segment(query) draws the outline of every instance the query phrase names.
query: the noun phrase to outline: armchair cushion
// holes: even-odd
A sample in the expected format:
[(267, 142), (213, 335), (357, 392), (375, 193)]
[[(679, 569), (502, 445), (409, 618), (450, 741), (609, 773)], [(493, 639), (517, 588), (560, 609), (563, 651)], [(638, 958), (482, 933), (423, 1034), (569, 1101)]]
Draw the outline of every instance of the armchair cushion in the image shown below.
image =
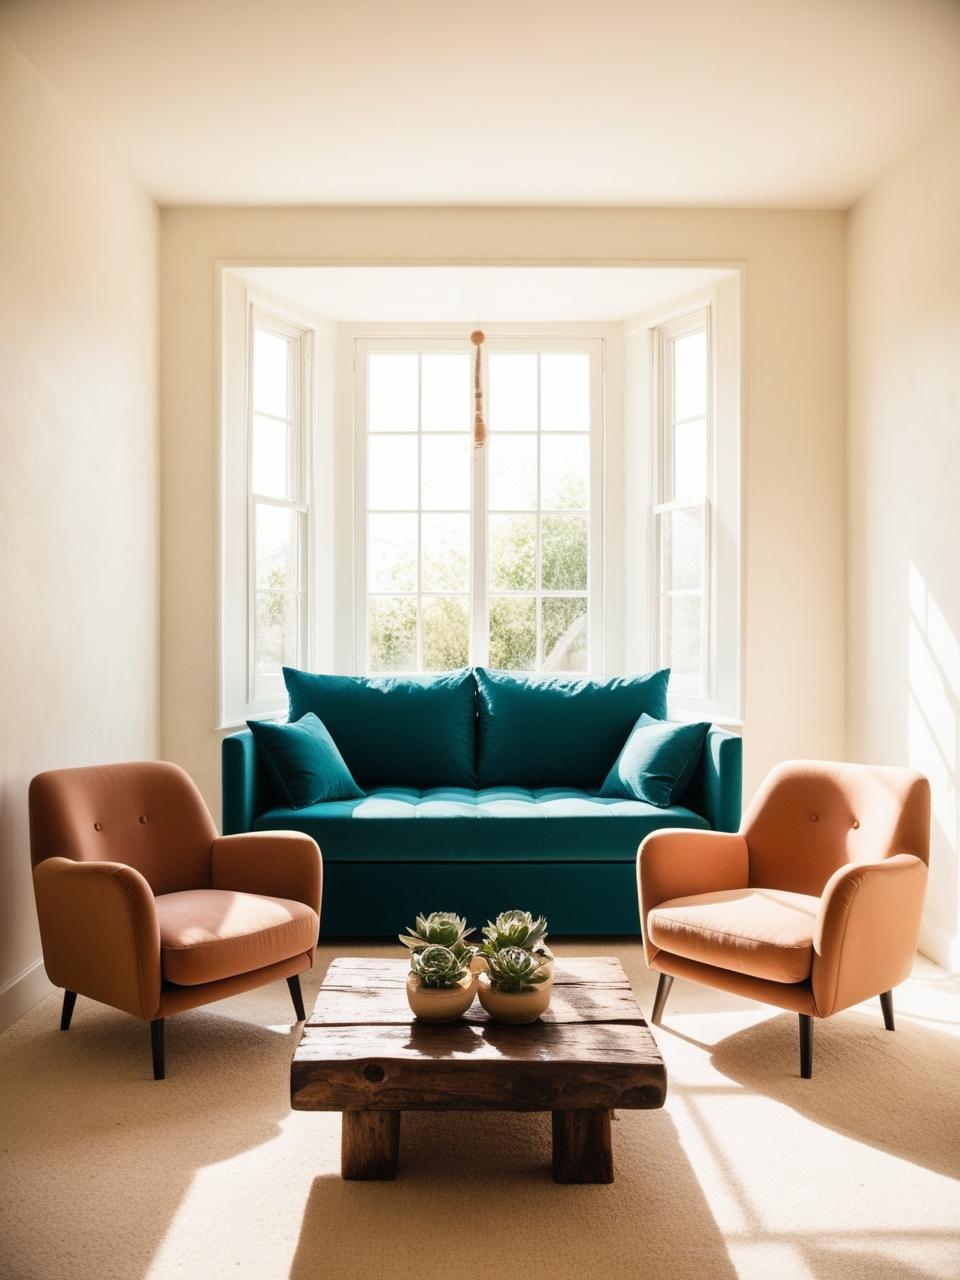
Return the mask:
[(293, 900), (227, 890), (188, 890), (159, 896), (155, 899), (160, 931), (161, 969), (165, 982), (190, 986), (253, 971), (310, 951), (315, 946), (319, 925), (317, 913), (304, 904)]
[(771, 889), (743, 888), (670, 899), (647, 913), (647, 928), (650, 941), (655, 947), (690, 960), (776, 982), (795, 983), (810, 979), (813, 962), (813, 942), (821, 899), (798, 893)]

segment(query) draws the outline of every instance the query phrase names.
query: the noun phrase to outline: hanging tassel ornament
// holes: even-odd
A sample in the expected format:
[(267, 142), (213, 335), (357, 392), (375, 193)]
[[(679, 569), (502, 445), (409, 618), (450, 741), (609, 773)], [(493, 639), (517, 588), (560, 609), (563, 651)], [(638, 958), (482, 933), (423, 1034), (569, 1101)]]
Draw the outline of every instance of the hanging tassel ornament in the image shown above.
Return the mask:
[(474, 381), (475, 408), (473, 434), (474, 447), (478, 449), (482, 448), (486, 442), (487, 432), (483, 416), (483, 402), (481, 372), (481, 347), (485, 340), (485, 334), (479, 329), (470, 333), (470, 340), (476, 347)]

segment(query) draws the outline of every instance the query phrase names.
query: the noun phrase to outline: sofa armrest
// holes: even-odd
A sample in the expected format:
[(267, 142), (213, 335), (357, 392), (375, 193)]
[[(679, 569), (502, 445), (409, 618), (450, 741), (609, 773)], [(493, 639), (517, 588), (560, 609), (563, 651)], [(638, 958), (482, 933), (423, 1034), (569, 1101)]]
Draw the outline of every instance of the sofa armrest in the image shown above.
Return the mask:
[(742, 797), (742, 740), (740, 736), (712, 725), (706, 738), (699, 763), (690, 784), (680, 802), (706, 819), (714, 831), (737, 832), (740, 826)]
[(637, 877), (644, 950), (649, 965), (658, 950), (648, 942), (647, 913), (662, 903), (676, 898), (723, 890), (745, 888), (749, 878), (749, 855), (745, 839), (740, 834), (689, 829), (665, 829), (648, 835), (639, 847), (637, 858)]
[(275, 831), (233, 835), (214, 839), (211, 851), (211, 887), (284, 898), (300, 902), (310, 907), (319, 917), (322, 897), (322, 857), (317, 843), (307, 834), (290, 831)]
[(224, 835), (252, 831), (256, 817), (267, 807), (255, 740), (249, 728), (223, 738), (221, 746), (222, 816), (221, 826)]
[(921, 859), (909, 854), (900, 854), (879, 861), (853, 863), (837, 869), (824, 888), (815, 929), (812, 981), (814, 1004), (818, 1016), (825, 1017), (893, 988), (909, 976), (917, 945), (927, 881), (927, 867)]
[(54, 856), (38, 864), (33, 874), (45, 969), (52, 983), (150, 1021), (155, 1016), (160, 1003), (161, 975), (159, 926), (153, 893), (146, 879), (136, 869), (120, 863), (101, 861), (79, 861)]

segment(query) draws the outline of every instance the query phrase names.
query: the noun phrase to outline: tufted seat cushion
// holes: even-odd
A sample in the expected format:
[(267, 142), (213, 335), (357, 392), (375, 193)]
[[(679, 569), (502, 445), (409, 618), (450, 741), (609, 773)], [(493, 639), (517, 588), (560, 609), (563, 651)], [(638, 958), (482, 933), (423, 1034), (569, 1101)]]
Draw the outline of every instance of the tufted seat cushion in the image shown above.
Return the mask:
[(316, 943), (319, 926), (318, 915), (309, 907), (294, 900), (233, 891), (202, 889), (159, 895), (155, 900), (160, 931), (162, 979), (170, 983), (191, 986), (253, 971), (309, 951)]
[(680, 805), (665, 810), (636, 800), (602, 797), (592, 792), (567, 788), (532, 789), (508, 786), (487, 789), (435, 788), (421, 790), (394, 787), (376, 790), (357, 800), (326, 802), (296, 810), (275, 807), (257, 817), (255, 830), (300, 830), (312, 836), (322, 848), (325, 864), (350, 861), (371, 862), (613, 861), (634, 863), (639, 842), (653, 830), (668, 827), (709, 829), (708, 820)]
[(748, 888), (707, 893), (665, 901), (647, 914), (648, 941), (657, 948), (688, 959), (759, 978), (784, 983), (798, 983), (810, 978), (813, 959), (813, 936), (821, 899), (816, 896), (765, 888)]

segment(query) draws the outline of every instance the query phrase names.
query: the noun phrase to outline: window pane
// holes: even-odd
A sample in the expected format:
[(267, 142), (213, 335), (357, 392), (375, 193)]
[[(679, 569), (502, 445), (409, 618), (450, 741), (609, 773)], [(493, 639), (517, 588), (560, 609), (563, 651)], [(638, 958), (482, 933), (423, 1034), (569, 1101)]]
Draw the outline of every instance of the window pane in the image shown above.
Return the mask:
[(702, 639), (702, 604), (700, 595), (661, 598), (661, 661), (672, 668), (671, 677), (671, 687), (676, 692), (696, 693), (702, 689), (701, 665), (702, 661), (701, 643)]
[(472, 387), (470, 357), (465, 353), (423, 353), (421, 368), (421, 423), (423, 431), (467, 431), (470, 425)]
[(415, 599), (399, 597), (375, 597), (368, 601), (368, 628), (369, 670), (374, 671), (411, 671), (417, 669), (416, 654), (417, 606)]
[(470, 519), (468, 515), (423, 515), (421, 526), (422, 590), (429, 591), (467, 592), (469, 588), (470, 548)]
[(542, 430), (588, 431), (590, 427), (590, 367), (589, 354), (582, 352), (544, 354), (541, 358), (541, 411), (540, 424)]
[(252, 461), (252, 477), (253, 491), (261, 495), (286, 499), (290, 496), (289, 491), (288, 440), (289, 429), (288, 424), (272, 418), (255, 416), (253, 420)]
[(534, 670), (536, 665), (536, 597), (492, 597), (489, 608), (489, 664), (494, 668), (513, 670)]
[(491, 437), (488, 441), (487, 450), (489, 457), (489, 505), (492, 510), (534, 510), (537, 504), (537, 437), (533, 435)]
[(492, 431), (536, 431), (538, 424), (537, 354), (495, 352), (490, 355), (488, 365), (489, 393), (489, 426)]
[(424, 670), (443, 671), (467, 666), (469, 655), (469, 606), (466, 597), (434, 597), (425, 600), (423, 604), (422, 638), (423, 654), (422, 666)]
[(368, 441), (368, 507), (373, 510), (413, 510), (417, 508), (418, 492), (417, 474), (418, 458), (418, 441), (416, 436), (369, 436)]
[(469, 510), (471, 505), (471, 463), (472, 449), (470, 437), (465, 434), (461, 436), (440, 435), (423, 437), (421, 442), (422, 460), (422, 481), (421, 504), (424, 510)]
[(589, 482), (589, 435), (584, 435), (570, 436), (545, 436), (541, 438), (541, 510), (587, 509), (588, 504)]
[(703, 498), (706, 490), (706, 419), (697, 418), (674, 427), (673, 499)]
[(541, 669), (545, 671), (585, 671), (587, 667), (588, 641), (587, 626), (587, 597), (559, 598), (544, 597), (542, 601), (542, 643), (543, 655)]
[(658, 517), (661, 522), (661, 590), (666, 591), (679, 591), (700, 589), (703, 582), (704, 525), (704, 507), (697, 507), (665, 512)]
[(264, 413), (280, 417), (288, 417), (288, 358), (290, 339), (255, 327), (253, 339), (253, 405), (255, 412)]
[(283, 665), (297, 665), (299, 661), (299, 600), (296, 594), (280, 591), (258, 591), (256, 597), (255, 640), (255, 672), (257, 676), (278, 673)]
[(418, 427), (418, 357), (416, 353), (382, 353), (370, 355), (368, 365), (368, 429), (373, 432), (416, 431)]
[(706, 331), (702, 330), (676, 339), (673, 345), (674, 361), (674, 420), (703, 416), (706, 412), (707, 366)]
[(498, 590), (534, 590), (536, 586), (536, 516), (503, 516), (491, 515), (490, 520), (490, 546), (489, 577), (491, 588)]
[(368, 586), (371, 591), (415, 591), (417, 587), (417, 515), (370, 515), (369, 520), (368, 547)]
[(297, 568), (299, 515), (289, 508), (257, 503), (255, 510), (255, 574), (257, 587), (275, 590), (297, 590), (299, 585)]
[(542, 586), (543, 590), (572, 591), (585, 591), (587, 587), (588, 561), (587, 520), (583, 517), (554, 517), (543, 517), (541, 528), (541, 564)]

